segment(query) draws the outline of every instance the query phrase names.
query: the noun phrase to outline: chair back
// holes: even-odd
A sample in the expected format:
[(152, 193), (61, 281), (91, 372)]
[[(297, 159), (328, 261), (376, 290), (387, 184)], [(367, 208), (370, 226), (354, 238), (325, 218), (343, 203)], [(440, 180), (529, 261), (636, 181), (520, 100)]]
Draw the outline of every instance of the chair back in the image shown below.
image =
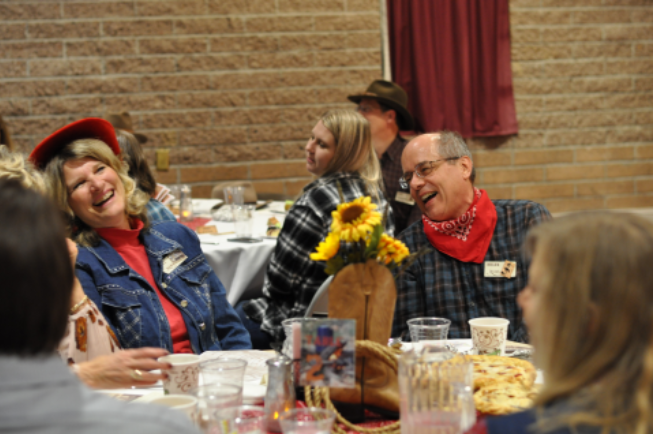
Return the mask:
[(328, 317), (328, 289), (330, 284), (333, 279), (333, 274), (326, 279), (317, 291), (307, 309), (305, 314), (305, 318), (315, 317)]

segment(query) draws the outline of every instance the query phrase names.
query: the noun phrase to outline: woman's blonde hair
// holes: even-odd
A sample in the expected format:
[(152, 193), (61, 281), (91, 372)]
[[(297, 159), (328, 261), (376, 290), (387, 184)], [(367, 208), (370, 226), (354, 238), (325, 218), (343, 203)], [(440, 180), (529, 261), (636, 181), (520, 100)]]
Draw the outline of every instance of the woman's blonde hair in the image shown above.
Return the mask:
[(26, 162), (22, 154), (11, 152), (5, 145), (0, 145), (0, 178), (5, 179), (15, 179), (19, 181), (23, 187), (34, 190), (44, 195), (46, 191), (45, 183), (40, 173), (36, 171), (34, 167), (28, 162)]
[[(526, 247), (539, 267), (542, 278), (536, 281), (538, 293), (537, 320), (528, 326), (536, 349), (535, 360), (545, 374), (545, 382), (537, 400), (540, 406), (568, 397), (575, 412), (553, 420), (553, 424), (585, 424), (603, 427), (603, 432), (651, 433), (653, 428), (653, 222), (633, 214), (599, 212), (579, 214), (558, 219), (535, 228), (527, 238)], [(546, 425), (552, 421), (541, 420), (540, 424)]]
[(363, 178), (369, 193), (376, 197), (382, 188), (380, 165), (372, 144), (369, 122), (360, 114), (352, 110), (339, 109), (329, 111), (322, 115), (320, 119), (325, 127), (331, 132), (334, 137), (336, 145), (334, 155), (326, 169), (325, 174), (340, 172), (356, 172)]
[(135, 183), (128, 175), (128, 166), (120, 160), (104, 142), (96, 139), (81, 139), (68, 144), (52, 158), (44, 169), (44, 173), (49, 194), (63, 212), (71, 237), (79, 244), (83, 246), (93, 246), (98, 244), (100, 239), (97, 233), (89, 226), (75, 215), (68, 203), (69, 194), (65, 179), (63, 168), (67, 161), (89, 158), (100, 162), (112, 168), (117, 173), (125, 188), (126, 202), (125, 210), (128, 218), (137, 218), (143, 221), (144, 225), (148, 227), (148, 220), (145, 206), (149, 200), (149, 196), (136, 188)]

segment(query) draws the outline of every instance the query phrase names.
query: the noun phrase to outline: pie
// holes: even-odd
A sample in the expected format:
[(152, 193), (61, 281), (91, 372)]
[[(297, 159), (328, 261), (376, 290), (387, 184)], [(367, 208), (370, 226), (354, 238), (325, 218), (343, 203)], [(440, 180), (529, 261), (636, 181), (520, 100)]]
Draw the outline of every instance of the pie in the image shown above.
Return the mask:
[(530, 362), (523, 360), (509, 357), (481, 355), (468, 356), (472, 361), (474, 365), (474, 389), (477, 390), (484, 387), (498, 383), (519, 384), (526, 388), (530, 389), (534, 383), (536, 376), (536, 371), (534, 367)]
[(537, 374), (533, 365), (527, 361), (510, 357), (479, 355), (468, 356), (473, 363), (474, 399), (476, 409), (484, 414), (501, 415), (517, 412), (531, 407), (537, 392), (533, 385)]
[(496, 383), (485, 386), (474, 393), (474, 402), (477, 410), (485, 414), (498, 415), (504, 415), (524, 410), (529, 408), (533, 405), (533, 401), (537, 394), (537, 390), (532, 387), (526, 387), (521, 383)]

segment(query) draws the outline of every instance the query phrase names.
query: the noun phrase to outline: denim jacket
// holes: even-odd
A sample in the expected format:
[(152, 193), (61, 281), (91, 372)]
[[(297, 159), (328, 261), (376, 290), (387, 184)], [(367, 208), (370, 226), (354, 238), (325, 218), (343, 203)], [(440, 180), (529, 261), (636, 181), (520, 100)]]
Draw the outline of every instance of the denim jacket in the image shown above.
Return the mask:
[[(251, 349), (250, 337), (226, 297), (226, 291), (202, 253), (198, 239), (193, 231), (175, 222), (158, 222), (141, 232), (140, 238), (146, 249), (152, 273), (160, 291), (164, 294), (179, 308), (187, 328), (192, 349), (196, 353), (212, 350)], [(173, 346), (169, 323), (157, 294), (145, 279), (129, 267), (123, 259), (103, 238), (99, 245), (94, 247), (80, 247), (76, 265), (76, 272), (85, 292), (100, 308), (124, 348), (135, 348), (148, 346), (164, 348), (172, 352)], [(186, 259), (168, 274), (163, 271), (163, 262), (166, 255), (179, 250), (185, 254)]]

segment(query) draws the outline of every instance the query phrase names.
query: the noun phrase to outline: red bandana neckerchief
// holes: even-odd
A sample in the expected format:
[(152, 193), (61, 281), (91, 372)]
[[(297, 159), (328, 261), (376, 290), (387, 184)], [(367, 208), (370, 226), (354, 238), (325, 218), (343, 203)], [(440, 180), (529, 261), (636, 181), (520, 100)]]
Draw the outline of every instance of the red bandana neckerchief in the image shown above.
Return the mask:
[(490, 244), (497, 221), (497, 214), (494, 205), (490, 200), (485, 191), (474, 188), (474, 200), (469, 209), (462, 215), (456, 219), (439, 222), (433, 221), (423, 214), (424, 231), (432, 246), (442, 253), (464, 262), (482, 263)]

